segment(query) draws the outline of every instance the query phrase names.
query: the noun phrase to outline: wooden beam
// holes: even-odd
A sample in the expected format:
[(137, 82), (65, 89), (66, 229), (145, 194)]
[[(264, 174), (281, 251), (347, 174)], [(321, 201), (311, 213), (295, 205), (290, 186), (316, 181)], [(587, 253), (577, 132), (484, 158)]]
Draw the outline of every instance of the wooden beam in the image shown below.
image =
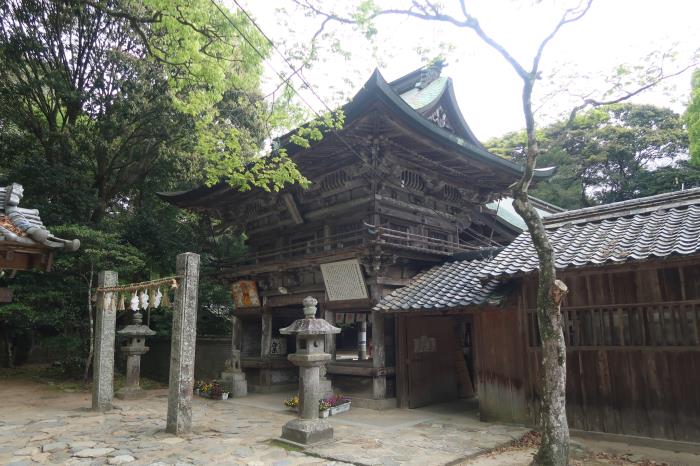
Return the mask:
[(299, 225), (304, 223), (304, 219), (296, 203), (292, 194), (290, 193), (283, 193), (282, 198), (295, 224)]
[(350, 363), (332, 362), (327, 365), (327, 372), (331, 374), (344, 375), (371, 377), (384, 377), (394, 375), (396, 371), (394, 367), (386, 367), (382, 366), (374, 367), (357, 363)]
[(374, 306), (376, 302), (370, 299), (358, 299), (356, 300), (332, 301), (328, 301), (325, 305), (327, 309), (332, 310), (336, 310), (353, 309), (359, 311), (365, 310), (369, 312), (370, 308)]

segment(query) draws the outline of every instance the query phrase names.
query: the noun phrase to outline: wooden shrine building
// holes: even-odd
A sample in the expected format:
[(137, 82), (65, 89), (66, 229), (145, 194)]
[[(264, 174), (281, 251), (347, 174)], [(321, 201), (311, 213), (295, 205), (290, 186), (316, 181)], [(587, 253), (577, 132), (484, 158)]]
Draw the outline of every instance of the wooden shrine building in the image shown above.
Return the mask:
[[(572, 429), (700, 442), (700, 226), (700, 188), (549, 215), (543, 220), (555, 252), (559, 276), (569, 287), (562, 309), (567, 353), (567, 416)], [(397, 350), (397, 393), (399, 406), (419, 406), (433, 401), (457, 398), (461, 383), (459, 359), (453, 355), (465, 349), (482, 418), (525, 423), (535, 422), (540, 396), (541, 358), (536, 313), (538, 259), (527, 231), (490, 259), (454, 260), (418, 275), (410, 284), (388, 295), (373, 309), (395, 318)]]
[(80, 245), (79, 240), (67, 240), (55, 237), (46, 228), (40, 219), (38, 210), (18, 207), (23, 194), (23, 187), (15, 182), (8, 186), (0, 189), (0, 270), (9, 270), (13, 271), (34, 269), (47, 271), (51, 269), (55, 252), (60, 251), (76, 251)]
[[(392, 315), (372, 310), (384, 295), (405, 284), (419, 272), (457, 254), (472, 254), (486, 248), (507, 244), (521, 232), (486, 204), (503, 198), (511, 184), (521, 176), (521, 167), (488, 152), (474, 136), (457, 106), (451, 80), (441, 75), (442, 63), (415, 71), (389, 84), (376, 70), (351, 102), (344, 106), (345, 126), (306, 149), (288, 144), (286, 149), (312, 185), (306, 190), (293, 186), (277, 194), (256, 190), (241, 193), (223, 183), (184, 192), (161, 194), (166, 201), (183, 208), (205, 212), (247, 233), (249, 253), (241, 260), (221, 268), (221, 278), (231, 283), (240, 324), (242, 363), (252, 391), (287, 390), (296, 386), (296, 371), (288, 362), (285, 354), (295, 351), (293, 340), (279, 334), (279, 330), (301, 316), (301, 300), (308, 295), (314, 296), (326, 318), (343, 328), (337, 339), (328, 339), (326, 350), (335, 356), (326, 369), (335, 389), (351, 395), (357, 403), (372, 407), (395, 406), (396, 382), (395, 321)], [(550, 176), (553, 169), (537, 170), (538, 180)]]

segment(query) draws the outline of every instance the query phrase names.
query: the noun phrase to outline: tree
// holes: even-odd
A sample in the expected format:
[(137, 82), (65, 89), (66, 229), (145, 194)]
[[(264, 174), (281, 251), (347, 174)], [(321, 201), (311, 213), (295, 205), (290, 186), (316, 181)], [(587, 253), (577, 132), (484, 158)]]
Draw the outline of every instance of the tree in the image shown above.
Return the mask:
[[(191, 169), (179, 173), (195, 173), (210, 183), (225, 179), (234, 187), (247, 189), (255, 185), (275, 188), (304, 179), (283, 152), (271, 157), (258, 157), (262, 140), (258, 129), (271, 115), (258, 93), (264, 55), (269, 48), (244, 15), (230, 13), (208, 0), (165, 2), (150, 0), (142, 2), (8, 0), (0, 3), (0, 110), (4, 127), (13, 127), (32, 143), (43, 160), (36, 161), (69, 193), (66, 197), (82, 197), (79, 190), (95, 190), (89, 219), (97, 224), (111, 207), (129, 197), (129, 186), (143, 182), (156, 165), (166, 161), (172, 166), (190, 165)], [(71, 192), (71, 180), (80, 173), (90, 173), (89, 186), (81, 185)], [(231, 118), (230, 101), (245, 118)]]
[[(540, 63), (546, 47), (563, 27), (582, 18), (589, 10), (592, 0), (582, 1), (564, 11), (559, 20), (538, 45), (529, 65), (519, 60), (484, 29), (464, 0), (460, 0), (458, 9), (454, 14), (441, 4), (430, 0), (412, 0), (404, 7), (381, 8), (372, 0), (365, 0), (359, 3), (351, 14), (338, 13), (324, 8), (319, 0), (294, 0), (297, 5), (308, 13), (321, 18), (320, 32), (331, 22), (354, 25), (370, 37), (376, 32), (375, 19), (388, 15), (401, 15), (422, 20), (441, 23), (470, 31), (505, 60), (517, 74), (522, 83), (522, 104), (527, 138), (525, 148), (524, 170), (521, 179), (512, 186), (513, 206), (526, 224), (539, 259), (539, 276), (537, 306), (538, 325), (542, 341), (542, 352), (543, 376), (541, 382), (542, 398), (540, 420), (542, 431), (542, 441), (535, 460), (537, 464), (562, 465), (568, 464), (569, 438), (565, 401), (566, 351), (561, 322), (561, 301), (568, 288), (556, 277), (554, 253), (541, 220), (529, 201), (528, 194), (540, 152), (532, 101), (533, 91), (541, 75)], [(639, 89), (628, 91), (622, 88), (623, 95), (614, 99), (615, 103), (623, 101), (662, 81), (668, 74), (659, 68), (656, 73), (647, 74), (648, 78)], [(572, 112), (572, 119), (580, 109), (595, 107), (614, 101), (588, 98)]]
[[(545, 166), (557, 166), (558, 170), (553, 178), (536, 186), (532, 191), (532, 195), (566, 208), (580, 208), (595, 204), (621, 201), (646, 195), (680, 189), (685, 176), (692, 176), (692, 168), (681, 164), (688, 154), (687, 134), (683, 120), (679, 115), (668, 109), (647, 105), (622, 103), (598, 107), (578, 114), (573, 121), (563, 120), (544, 127), (537, 132), (542, 152), (538, 164)], [(524, 158), (526, 138), (524, 133), (512, 133), (485, 143), (494, 153), (518, 162)], [(663, 171), (659, 167), (663, 167), (664, 176), (656, 179), (650, 174)]]
[(700, 164), (700, 68), (692, 74), (691, 89), (691, 99), (686, 114), (686, 119), (690, 143), (690, 149), (691, 159), (696, 165)]

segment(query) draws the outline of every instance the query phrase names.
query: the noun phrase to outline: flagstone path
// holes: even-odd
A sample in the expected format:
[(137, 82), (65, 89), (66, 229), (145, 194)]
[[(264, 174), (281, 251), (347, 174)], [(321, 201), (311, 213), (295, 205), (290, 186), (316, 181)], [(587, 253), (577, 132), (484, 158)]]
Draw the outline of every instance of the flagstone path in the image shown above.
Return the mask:
[(441, 465), (469, 457), (510, 442), (525, 432), (524, 428), (478, 422), (473, 414), (453, 411), (463, 405), (446, 406), (437, 410), (394, 410), (382, 412), (353, 408), (350, 412), (330, 418), (335, 430), (335, 442), (300, 452), (276, 442), (282, 427), (294, 415), (280, 407), (280, 395), (254, 395), (236, 400), (218, 401), (196, 398), (193, 403), (193, 433), (179, 438), (164, 432), (167, 397), (165, 390), (152, 390), (144, 400), (117, 401), (117, 409), (104, 414), (90, 412), (90, 393), (65, 393), (34, 382), (8, 379), (0, 381), (0, 463), (15, 466), (41, 464), (89, 465), (122, 464), (159, 466), (170, 465), (207, 465), (211, 464), (292, 466), (297, 465)]

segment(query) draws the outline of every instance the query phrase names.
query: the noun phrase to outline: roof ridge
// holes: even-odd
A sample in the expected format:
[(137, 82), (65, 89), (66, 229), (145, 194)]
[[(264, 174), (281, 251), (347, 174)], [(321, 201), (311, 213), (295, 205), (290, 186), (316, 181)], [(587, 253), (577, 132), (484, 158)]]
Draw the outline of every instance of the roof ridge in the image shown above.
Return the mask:
[(700, 204), (700, 187), (690, 189), (659, 194), (651, 196), (573, 210), (553, 214), (543, 219), (546, 229), (556, 228), (568, 223), (572, 224), (587, 223), (608, 219), (653, 212), (662, 208), (669, 209), (691, 205)]

